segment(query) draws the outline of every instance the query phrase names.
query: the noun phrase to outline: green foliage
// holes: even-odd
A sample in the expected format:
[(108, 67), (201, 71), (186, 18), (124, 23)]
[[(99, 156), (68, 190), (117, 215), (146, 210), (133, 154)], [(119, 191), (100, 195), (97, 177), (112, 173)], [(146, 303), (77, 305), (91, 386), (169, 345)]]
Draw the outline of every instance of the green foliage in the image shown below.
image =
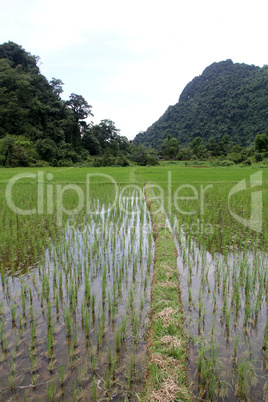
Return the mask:
[(6, 43), (0, 47), (0, 59), (7, 59), (12, 68), (19, 66), (25, 71), (27, 72), (32, 71), (37, 71), (38, 68), (36, 67), (37, 61), (38, 63), (39, 58), (28, 53), (23, 50), (21, 46), (18, 45), (13, 42), (9, 42), (7, 43)]
[(268, 150), (268, 138), (266, 134), (258, 134), (255, 138), (255, 148), (256, 152), (264, 152)]
[(233, 146), (232, 151), (234, 153), (242, 153), (240, 152), (244, 149), (242, 147), (237, 144), (238, 145)]
[[(65, 139), (65, 134), (62, 127), (71, 123), (67, 109), (59, 97), (60, 90), (59, 86), (62, 81), (54, 79), (53, 84), (49, 84), (47, 80), (40, 72), (36, 64), (38, 60), (36, 57), (32, 56), (19, 46), (11, 42), (0, 45), (0, 137), (4, 137), (7, 133), (14, 135), (24, 135), (33, 141), (49, 138), (57, 143)], [(72, 126), (72, 131), (75, 131), (76, 127)]]
[(167, 138), (162, 142), (161, 151), (161, 152), (166, 159), (168, 159), (175, 158), (179, 150), (179, 143), (177, 139), (168, 134)]
[(72, 93), (69, 98), (69, 100), (65, 102), (66, 106), (71, 108), (71, 109), (74, 113), (75, 118), (77, 122), (85, 119), (89, 116), (93, 116), (92, 112), (91, 111), (92, 106), (88, 104), (86, 100), (83, 97), (83, 96)]
[(32, 141), (23, 136), (18, 136), (8, 135), (1, 139), (0, 140), (0, 165), (8, 167), (29, 166), (37, 156)]
[(64, 85), (62, 81), (59, 79), (57, 79), (53, 77), (51, 81), (49, 83), (51, 87), (53, 92), (59, 97), (60, 97), (60, 95), (63, 91), (62, 86)]
[(197, 137), (191, 142), (190, 147), (192, 150), (194, 156), (199, 159), (206, 159), (207, 155), (206, 149), (203, 144), (203, 140), (201, 137)]
[(244, 154), (239, 152), (232, 152), (229, 156), (228, 154), (228, 158), (236, 164), (242, 163), (245, 159), (246, 158)]
[(260, 153), (256, 152), (254, 156), (256, 162), (261, 162), (263, 160), (263, 156), (262, 153)]
[[(97, 125), (89, 124), (84, 120), (93, 115), (91, 110), (92, 106), (80, 95), (72, 93), (67, 101), (61, 100), (60, 96), (63, 91), (63, 82), (59, 79), (54, 78), (49, 82), (40, 72), (37, 63), (39, 59), (27, 52), (20, 46), (12, 42), (0, 44), (0, 137), (1, 141), (0, 150), (0, 165), (13, 167), (20, 166), (39, 166), (46, 162), (53, 166), (69, 166), (86, 161), (89, 155), (102, 155), (101, 161), (105, 166), (116, 163), (128, 165), (127, 159), (130, 152), (128, 139), (119, 135), (119, 131), (111, 120), (103, 120)], [(22, 142), (18, 140), (19, 136), (23, 138)]]
[(55, 142), (52, 140), (48, 138), (46, 139), (40, 139), (36, 141), (35, 146), (36, 149), (42, 160), (44, 160), (48, 162), (52, 160), (56, 159), (57, 155), (57, 151)]
[(258, 67), (251, 65), (233, 63), (230, 59), (218, 63), (214, 63), (205, 69), (202, 75), (194, 78), (184, 89), (177, 104), (168, 107), (163, 116), (144, 132), (137, 135), (135, 139), (135, 143), (141, 143), (146, 146), (152, 146), (158, 150), (168, 134), (177, 139), (183, 147), (190, 144), (197, 137), (202, 138), (206, 147), (212, 137), (217, 144), (223, 142), (217, 153), (221, 154), (228, 151), (228, 142), (237, 143), (243, 147), (253, 145), (255, 136), (261, 133), (268, 132), (268, 122), (267, 118), (268, 108), (268, 66)]
[(179, 160), (190, 160), (192, 157), (192, 150), (188, 148), (182, 147), (179, 151), (176, 158)]
[(136, 163), (141, 166), (152, 165), (158, 165), (159, 163), (159, 159), (154, 149), (147, 149), (141, 145), (137, 146), (133, 145), (132, 152), (132, 160)]
[(159, 164), (159, 158), (156, 153), (153, 149), (149, 149), (147, 152), (146, 159), (146, 164), (152, 166), (160, 165)]
[(101, 152), (101, 147), (99, 141), (94, 134), (92, 128), (88, 127), (83, 127), (82, 136), (82, 144), (85, 149), (92, 155), (99, 155)]
[(141, 145), (138, 145), (134, 151), (132, 160), (138, 164), (138, 165), (145, 166), (147, 162), (147, 157), (145, 148)]

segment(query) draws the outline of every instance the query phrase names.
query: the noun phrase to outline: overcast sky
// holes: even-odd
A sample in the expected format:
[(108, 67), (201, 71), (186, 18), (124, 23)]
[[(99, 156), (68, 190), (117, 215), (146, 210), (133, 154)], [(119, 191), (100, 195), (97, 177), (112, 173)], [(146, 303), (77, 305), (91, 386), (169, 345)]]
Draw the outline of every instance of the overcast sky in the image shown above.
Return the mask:
[(262, 66), (267, 63), (267, 24), (268, 4), (266, 0), (227, 0), (223, 1), (211, 0), (161, 0), (136, 0), (132, 2), (120, 0), (81, 0), (77, 1), (59, 0), (2, 0), (0, 12), (0, 43), (15, 41), (27, 51), (40, 57), (40, 70), (49, 80), (53, 77), (61, 79), (64, 83), (63, 99), (67, 99), (72, 92), (83, 96), (92, 106), (95, 124), (106, 118), (113, 120), (123, 135), (131, 139), (140, 131), (144, 131), (164, 113), (168, 106), (176, 103), (184, 86), (213, 62), (229, 59), (238, 62)]

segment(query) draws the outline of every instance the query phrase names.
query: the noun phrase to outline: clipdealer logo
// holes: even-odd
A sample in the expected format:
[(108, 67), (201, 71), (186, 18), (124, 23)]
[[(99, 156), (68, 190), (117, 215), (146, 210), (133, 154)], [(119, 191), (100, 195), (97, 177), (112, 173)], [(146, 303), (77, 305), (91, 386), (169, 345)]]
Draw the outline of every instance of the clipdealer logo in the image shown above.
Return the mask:
[[(5, 194), (7, 204), (12, 211), (19, 215), (48, 214), (57, 213), (57, 225), (61, 226), (63, 222), (63, 214), (71, 216), (78, 213), (84, 208), (88, 214), (99, 214), (100, 210), (94, 210), (91, 198), (91, 184), (92, 180), (97, 181), (101, 178), (113, 185), (114, 198), (108, 209), (113, 210), (119, 201), (120, 207), (127, 213), (131, 212), (126, 208), (128, 196), (132, 189), (138, 199), (142, 200), (143, 196), (143, 192), (139, 186), (133, 184), (125, 186), (119, 190), (118, 184), (112, 176), (101, 173), (90, 173), (86, 175), (86, 186), (85, 191), (76, 184), (65, 184), (53, 183), (54, 175), (50, 173), (39, 172), (35, 173), (25, 173), (16, 175), (10, 179), (7, 185)], [(236, 184), (230, 191), (228, 195), (228, 208), (229, 212), (235, 220), (244, 226), (258, 232), (262, 231), (263, 208), (262, 191), (261, 187), (263, 182), (262, 175), (262, 170), (250, 176), (249, 187), (245, 179)], [(163, 210), (166, 198), (167, 199), (168, 212), (171, 213), (172, 205), (174, 203), (175, 208), (180, 215), (192, 215), (196, 214), (198, 209), (202, 218), (204, 214), (205, 195), (208, 189), (214, 189), (212, 184), (205, 186), (201, 185), (199, 189), (192, 185), (188, 184), (181, 184), (172, 195), (171, 176), (171, 172), (168, 172), (167, 188), (168, 192), (167, 197), (165, 197), (164, 190), (159, 185), (154, 185), (157, 195), (153, 195), (159, 200), (159, 211)], [(16, 204), (14, 196), (14, 187), (25, 179), (37, 185), (37, 201), (35, 206), (31, 209), (24, 209)], [(251, 215), (249, 219), (240, 216), (232, 210), (231, 204), (231, 200), (234, 195), (242, 191), (256, 188), (251, 194)], [(69, 191), (76, 193), (77, 202), (75, 208), (71, 209), (66, 208), (63, 201), (64, 194)], [(180, 201), (185, 200), (197, 203), (192, 210), (182, 210)]]

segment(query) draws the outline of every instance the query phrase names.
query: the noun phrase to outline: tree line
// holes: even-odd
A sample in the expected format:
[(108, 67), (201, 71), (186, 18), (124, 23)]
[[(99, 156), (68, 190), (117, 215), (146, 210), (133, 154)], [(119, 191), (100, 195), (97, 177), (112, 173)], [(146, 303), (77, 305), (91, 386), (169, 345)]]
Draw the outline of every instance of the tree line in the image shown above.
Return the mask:
[(223, 161), (238, 164), (245, 164), (249, 165), (253, 162), (259, 162), (263, 161), (268, 164), (268, 136), (265, 134), (259, 134), (255, 136), (254, 145), (244, 148), (234, 142), (230, 136), (226, 134), (218, 143), (212, 136), (206, 145), (201, 137), (194, 138), (190, 144), (186, 147), (180, 144), (177, 139), (169, 134), (165, 140), (164, 139), (158, 153), (161, 158), (167, 160), (182, 160), (186, 161), (191, 160), (200, 160)]

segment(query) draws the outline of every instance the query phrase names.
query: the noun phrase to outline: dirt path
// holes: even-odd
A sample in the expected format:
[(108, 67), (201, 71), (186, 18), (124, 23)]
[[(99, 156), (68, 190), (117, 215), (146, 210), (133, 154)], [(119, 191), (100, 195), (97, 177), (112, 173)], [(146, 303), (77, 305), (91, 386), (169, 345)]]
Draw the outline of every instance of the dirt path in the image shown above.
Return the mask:
[(166, 402), (178, 400), (182, 400), (187, 401), (191, 399), (190, 392), (187, 386), (186, 375), (187, 349), (187, 340), (184, 331), (184, 320), (180, 300), (180, 293), (177, 266), (177, 252), (172, 235), (166, 224), (166, 216), (164, 211), (159, 209), (159, 205), (153, 191), (152, 186), (146, 186), (145, 194), (147, 203), (153, 224), (153, 228), (155, 243), (155, 252), (154, 271), (151, 292), (151, 325), (147, 341), (148, 351), (148, 364), (145, 391), (144, 390), (143, 400), (150, 401), (160, 401)]

